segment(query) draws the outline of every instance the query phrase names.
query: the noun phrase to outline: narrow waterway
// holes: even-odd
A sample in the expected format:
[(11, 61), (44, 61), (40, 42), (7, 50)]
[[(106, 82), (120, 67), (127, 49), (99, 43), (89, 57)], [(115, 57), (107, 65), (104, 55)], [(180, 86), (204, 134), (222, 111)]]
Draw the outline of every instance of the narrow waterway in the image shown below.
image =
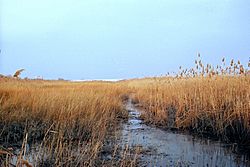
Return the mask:
[(240, 166), (245, 167), (250, 166), (250, 163), (244, 155), (240, 155), (234, 154), (229, 148), (223, 147), (223, 143), (212, 141), (208, 139), (199, 139), (192, 136), (193, 135), (180, 134), (169, 131), (165, 131), (158, 128), (152, 127), (145, 124), (143, 122), (140, 118), (140, 111), (136, 109), (130, 100), (129, 100), (126, 107), (129, 113), (129, 118), (127, 122), (123, 124), (122, 130), (121, 143), (123, 145), (128, 145), (130, 148), (135, 147), (141, 147), (143, 151), (139, 155), (139, 165), (142, 166), (195, 166), (200, 167), (204, 166), (215, 167), (215, 166), (222, 167), (236, 167)]
[[(249, 155), (239, 154), (234, 153), (229, 147), (225, 147), (225, 144), (211, 140), (198, 138), (188, 134), (183, 134), (170, 131), (161, 130), (161, 129), (144, 124), (143, 120), (140, 119), (141, 112), (134, 106), (131, 100), (128, 100), (126, 108), (129, 113), (129, 117), (127, 121), (123, 121), (117, 133), (117, 136), (110, 136), (109, 142), (107, 142), (105, 152), (102, 152), (101, 159), (104, 161), (114, 161), (123, 158), (123, 156), (118, 154), (118, 157), (112, 155), (114, 146), (117, 145), (121, 147), (120, 154), (123, 154), (126, 149), (130, 151), (130, 158), (137, 157), (138, 162), (138, 166), (153, 167), (153, 166), (162, 167), (168, 166), (172, 167), (250, 167), (250, 162)], [(34, 165), (39, 154), (39, 144), (36, 144), (31, 147), (27, 145), (25, 158), (29, 162)], [(18, 156), (14, 156), (11, 160), (11, 164), (16, 164)], [(19, 156), (20, 150), (16, 150), (15, 154)], [(135, 150), (139, 149), (138, 154)]]

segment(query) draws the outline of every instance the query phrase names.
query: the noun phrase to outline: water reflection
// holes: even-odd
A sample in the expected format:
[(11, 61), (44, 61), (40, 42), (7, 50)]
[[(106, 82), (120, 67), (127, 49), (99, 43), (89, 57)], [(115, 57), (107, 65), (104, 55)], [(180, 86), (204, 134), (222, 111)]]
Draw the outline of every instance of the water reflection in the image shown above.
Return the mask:
[(128, 102), (127, 108), (129, 111), (129, 118), (128, 122), (123, 125), (122, 135), (121, 140), (121, 144), (124, 145), (128, 144), (130, 147), (139, 146), (148, 151), (140, 155), (141, 161), (141, 165), (150, 166), (216, 166), (232, 167), (243, 166), (250, 166), (249, 158), (246, 157), (246, 156), (233, 153), (230, 149), (225, 147), (219, 142), (215, 142), (208, 139), (201, 139), (195, 138), (191, 135), (181, 134), (170, 132), (164, 131), (158, 128), (151, 127), (144, 124), (139, 118), (140, 114), (133, 106), (131, 102)]

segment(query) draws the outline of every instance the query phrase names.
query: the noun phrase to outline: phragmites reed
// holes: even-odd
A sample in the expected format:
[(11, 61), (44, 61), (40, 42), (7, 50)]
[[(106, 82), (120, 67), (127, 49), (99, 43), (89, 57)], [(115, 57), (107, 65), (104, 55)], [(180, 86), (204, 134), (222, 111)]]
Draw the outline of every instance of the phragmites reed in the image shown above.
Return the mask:
[(14, 74), (13, 77), (18, 78), (20, 75), (24, 70), (25, 69), (19, 69), (21, 70), (17, 70)]
[(236, 64), (232, 58), (228, 67), (226, 64), (225, 58), (222, 58), (223, 66), (214, 66), (210, 64), (203, 65), (199, 55), (198, 58), (195, 62), (195, 67), (190, 69), (182, 70), (177, 74), (178, 77), (173, 77), (169, 76), (164, 78), (159, 77), (157, 83), (149, 78), (136, 81), (127, 82), (133, 88), (136, 93), (135, 97), (140, 104), (146, 111), (143, 115), (143, 119), (147, 122), (166, 127), (181, 129), (186, 129), (198, 133), (205, 134), (220, 138), (226, 142), (237, 143), (250, 148), (250, 126), (249, 122), (250, 118), (250, 98), (250, 79), (249, 70), (242, 65), (238, 60)]

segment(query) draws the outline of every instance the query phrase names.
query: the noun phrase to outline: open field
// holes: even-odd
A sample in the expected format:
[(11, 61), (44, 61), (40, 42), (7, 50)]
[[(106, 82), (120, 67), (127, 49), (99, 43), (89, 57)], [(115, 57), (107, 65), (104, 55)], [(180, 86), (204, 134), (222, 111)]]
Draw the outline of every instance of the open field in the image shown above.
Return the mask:
[[(125, 109), (124, 102), (131, 98), (133, 103), (142, 111), (141, 117), (147, 124), (174, 130), (188, 131), (203, 136), (216, 138), (228, 143), (236, 143), (246, 150), (250, 149), (250, 77), (247, 71), (240, 64), (233, 70), (234, 65), (230, 68), (217, 68), (221, 70), (205, 69), (203, 65), (198, 63), (197, 70), (188, 71), (183, 69), (175, 78), (170, 76), (129, 80), (114, 82), (79, 82), (11, 79), (2, 77), (0, 81), (0, 161), (3, 167), (13, 163), (18, 166), (26, 165), (51, 166), (136, 166), (135, 159), (126, 158), (126, 152), (122, 153), (115, 150), (119, 147), (115, 143), (108, 149), (123, 155), (111, 162), (101, 158), (105, 147), (105, 143), (110, 142), (110, 138), (119, 127), (120, 121), (127, 121), (128, 113)], [(37, 148), (32, 159), (26, 157), (27, 149), (33, 145)]]

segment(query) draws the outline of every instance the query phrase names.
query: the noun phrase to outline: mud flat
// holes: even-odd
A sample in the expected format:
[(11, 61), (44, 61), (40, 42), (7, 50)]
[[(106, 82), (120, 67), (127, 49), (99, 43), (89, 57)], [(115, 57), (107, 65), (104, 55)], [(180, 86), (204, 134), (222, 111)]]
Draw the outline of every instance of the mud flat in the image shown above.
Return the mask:
[(224, 146), (226, 146), (225, 144), (207, 139), (200, 139), (188, 134), (183, 134), (177, 133), (170, 131), (165, 131), (158, 128), (149, 126), (143, 123), (143, 122), (140, 118), (140, 111), (133, 106), (133, 105), (130, 99), (126, 106), (129, 113), (129, 117), (128, 121), (123, 124), (122, 133), (120, 141), (120, 145), (126, 146), (131, 148), (134, 147), (141, 148), (142, 151), (138, 154), (139, 166), (195, 166), (199, 167), (204, 166), (214, 166), (235, 167), (240, 166), (244, 167), (250, 166), (249, 155), (235, 154), (232, 149)]

